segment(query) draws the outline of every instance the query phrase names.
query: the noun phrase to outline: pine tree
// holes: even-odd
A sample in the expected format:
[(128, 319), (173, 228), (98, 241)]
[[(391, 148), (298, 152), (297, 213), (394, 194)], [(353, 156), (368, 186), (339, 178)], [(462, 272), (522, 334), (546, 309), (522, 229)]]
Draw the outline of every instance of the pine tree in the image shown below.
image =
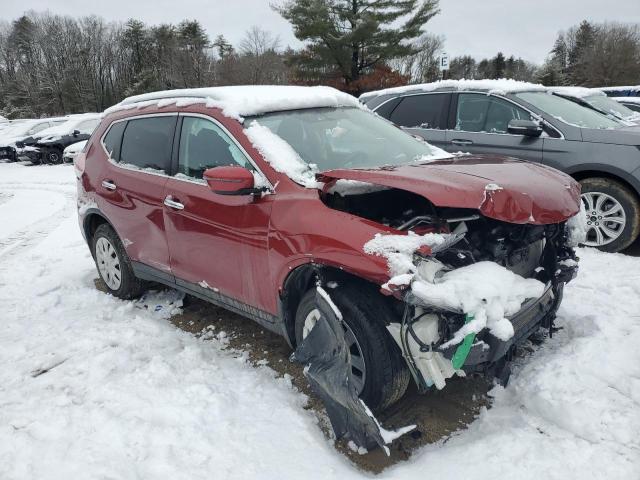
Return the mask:
[(357, 94), (363, 89), (358, 82), (365, 75), (372, 72), (374, 67), (392, 59), (409, 55), (416, 52), (408, 42), (421, 36), (424, 24), (439, 12), (437, 0), (288, 0), (283, 4), (274, 8), (293, 25), (295, 36), (300, 40), (308, 42), (303, 54), (292, 59), (303, 77), (305, 68), (309, 69), (315, 75), (323, 69), (337, 72), (347, 90)]

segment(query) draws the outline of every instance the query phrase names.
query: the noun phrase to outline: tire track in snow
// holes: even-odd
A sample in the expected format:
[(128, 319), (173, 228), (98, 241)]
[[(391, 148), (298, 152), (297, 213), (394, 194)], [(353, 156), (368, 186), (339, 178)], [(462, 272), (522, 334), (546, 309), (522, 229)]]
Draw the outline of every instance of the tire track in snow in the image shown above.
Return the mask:
[(7, 237), (0, 240), (0, 260), (11, 257), (14, 257), (27, 251), (40, 243), (65, 220), (75, 213), (75, 189), (63, 188), (50, 188), (51, 186), (47, 184), (41, 184), (32, 186), (26, 185), (14, 186), (11, 184), (0, 184), (0, 187), (15, 190), (29, 190), (50, 191), (58, 194), (62, 194), (65, 198), (65, 202), (62, 208), (43, 218), (17, 231), (12, 233)]

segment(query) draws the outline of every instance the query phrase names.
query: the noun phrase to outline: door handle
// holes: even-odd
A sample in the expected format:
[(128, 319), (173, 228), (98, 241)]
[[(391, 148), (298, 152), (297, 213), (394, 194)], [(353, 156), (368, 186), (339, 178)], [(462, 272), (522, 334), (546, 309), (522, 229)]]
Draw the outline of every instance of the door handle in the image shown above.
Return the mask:
[(451, 142), (453, 145), (464, 146), (472, 145), (473, 143), (474, 142), (470, 140), (458, 139), (453, 139), (455, 140), (451, 140)]
[(183, 204), (175, 200), (170, 196), (167, 196), (164, 201), (164, 205), (165, 205), (170, 208), (177, 210), (182, 210), (185, 208)]
[(102, 187), (108, 190), (115, 191), (117, 187), (116, 188), (116, 184), (113, 181), (109, 180), (103, 180), (101, 183)]

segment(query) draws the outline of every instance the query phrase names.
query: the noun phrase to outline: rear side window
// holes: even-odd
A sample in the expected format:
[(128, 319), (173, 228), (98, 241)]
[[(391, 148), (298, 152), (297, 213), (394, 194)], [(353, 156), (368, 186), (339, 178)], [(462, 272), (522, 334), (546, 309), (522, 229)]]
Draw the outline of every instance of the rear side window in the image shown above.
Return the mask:
[(391, 115), (390, 120), (397, 125), (409, 128), (443, 129), (444, 127), (441, 122), (442, 114), (446, 104), (447, 94), (429, 94), (427, 95), (416, 95), (403, 98), (401, 102), (395, 109)]
[(162, 116), (129, 120), (123, 134), (119, 162), (145, 169), (161, 170), (167, 174), (170, 170), (170, 163), (174, 131), (177, 116)]
[(119, 123), (112, 124), (108, 132), (104, 138), (103, 141), (104, 146), (109, 155), (110, 158), (115, 161), (119, 161), (120, 157), (120, 149), (122, 140), (122, 136), (127, 122), (117, 122)]

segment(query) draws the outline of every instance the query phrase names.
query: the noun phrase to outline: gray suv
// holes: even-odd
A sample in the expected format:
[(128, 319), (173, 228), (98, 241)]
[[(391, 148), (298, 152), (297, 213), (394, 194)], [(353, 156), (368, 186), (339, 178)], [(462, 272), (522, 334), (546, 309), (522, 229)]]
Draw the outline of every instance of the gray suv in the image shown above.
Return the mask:
[(365, 94), (359, 98), (367, 107), (408, 131), (449, 152), (460, 152), (498, 154), (542, 163), (566, 172), (581, 183), (589, 230), (586, 244), (611, 252), (619, 251), (629, 246), (640, 234), (640, 127), (632, 127), (574, 102), (552, 94), (541, 86), (512, 81), (447, 81), (383, 90)]

